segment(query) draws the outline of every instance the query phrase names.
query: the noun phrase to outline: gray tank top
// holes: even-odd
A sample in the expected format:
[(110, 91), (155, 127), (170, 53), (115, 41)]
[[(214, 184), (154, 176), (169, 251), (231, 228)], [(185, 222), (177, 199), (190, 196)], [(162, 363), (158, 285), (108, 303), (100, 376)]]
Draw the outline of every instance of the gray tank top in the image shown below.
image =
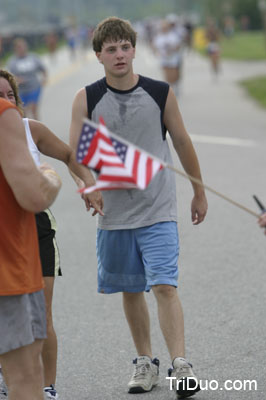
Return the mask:
[[(169, 88), (167, 83), (140, 76), (136, 86), (127, 91), (120, 91), (109, 86), (104, 78), (86, 87), (88, 118), (98, 123), (101, 115), (108, 129), (153, 155), (158, 157), (167, 163), (172, 164), (170, 152), (166, 137), (166, 129), (163, 123), (163, 115)], [(104, 205), (104, 217), (98, 216), (98, 227), (105, 230), (126, 229), (133, 229), (151, 225), (155, 223), (167, 221), (177, 221), (177, 208), (175, 179), (174, 172), (165, 167), (158, 172), (145, 190), (132, 189), (114, 190), (103, 191)]]

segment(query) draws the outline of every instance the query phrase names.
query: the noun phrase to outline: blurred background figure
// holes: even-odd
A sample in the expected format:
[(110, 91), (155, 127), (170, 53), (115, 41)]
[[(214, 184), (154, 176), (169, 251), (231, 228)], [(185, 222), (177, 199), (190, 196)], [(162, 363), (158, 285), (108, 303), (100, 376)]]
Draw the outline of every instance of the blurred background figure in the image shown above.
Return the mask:
[(223, 31), (226, 38), (232, 38), (235, 32), (235, 21), (233, 17), (229, 15), (227, 15), (224, 19), (224, 27)]
[[(142, 28), (143, 30), (141, 34), (141, 38), (151, 47), (153, 48), (153, 43), (154, 37), (157, 33), (158, 28), (157, 27), (157, 22), (150, 18), (146, 18), (145, 20), (141, 22)], [(139, 28), (138, 30), (138, 36), (139, 34)]]
[(179, 92), (179, 84), (181, 76), (182, 61), (183, 55), (183, 47), (185, 35), (185, 31), (184, 27), (180, 24), (176, 15), (170, 13), (165, 19), (161, 21), (159, 31), (156, 35), (152, 43), (152, 46), (155, 52), (158, 56), (160, 65), (163, 71), (164, 78), (170, 85), (173, 89), (177, 96)]
[(80, 51), (82, 56), (85, 56), (89, 48), (90, 42), (90, 30), (87, 24), (81, 24), (78, 29), (78, 42), (80, 47)]
[(74, 26), (70, 26), (66, 29), (65, 34), (65, 36), (69, 50), (70, 54), (70, 60), (73, 61), (75, 60), (77, 55), (78, 39), (78, 32), (76, 27)]
[(240, 29), (244, 31), (248, 31), (250, 28), (250, 19), (248, 15), (242, 15), (240, 19)]
[(53, 62), (57, 61), (56, 60), (56, 53), (58, 45), (58, 37), (56, 33), (54, 32), (50, 32), (46, 35), (45, 40), (47, 49), (50, 56), (50, 60)]
[(192, 50), (193, 46), (193, 35), (194, 25), (191, 20), (187, 19), (184, 23), (184, 35), (185, 33), (184, 42), (186, 47), (188, 51)]
[(210, 59), (211, 65), (211, 70), (216, 78), (218, 74), (220, 69), (220, 47), (219, 43), (220, 37), (220, 32), (215, 22), (211, 17), (207, 21), (205, 33), (206, 38), (207, 42), (207, 53)]
[(29, 52), (27, 42), (22, 38), (18, 38), (14, 40), (14, 54), (8, 61), (7, 68), (15, 77), (19, 86), (19, 94), (22, 101), (26, 117), (30, 116), (34, 119), (39, 120), (39, 104), (43, 86), (45, 85), (47, 77), (47, 71), (41, 59), (38, 55)]

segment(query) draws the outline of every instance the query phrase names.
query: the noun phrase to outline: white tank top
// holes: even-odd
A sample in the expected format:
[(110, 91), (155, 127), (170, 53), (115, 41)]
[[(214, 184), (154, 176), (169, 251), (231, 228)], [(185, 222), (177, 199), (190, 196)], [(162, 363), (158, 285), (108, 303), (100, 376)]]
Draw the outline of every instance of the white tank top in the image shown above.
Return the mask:
[(39, 166), (41, 162), (40, 161), (40, 152), (37, 147), (32, 137), (28, 118), (23, 118), (23, 120), (25, 128), (26, 135), (28, 147), (31, 154), (37, 166)]

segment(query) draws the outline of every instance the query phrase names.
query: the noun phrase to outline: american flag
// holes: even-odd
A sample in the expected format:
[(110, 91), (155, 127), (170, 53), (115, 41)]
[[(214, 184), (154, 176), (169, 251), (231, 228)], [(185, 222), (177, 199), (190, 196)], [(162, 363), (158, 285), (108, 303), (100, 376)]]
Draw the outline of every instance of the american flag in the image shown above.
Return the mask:
[(121, 137), (121, 141), (114, 137), (108, 131), (101, 117), (100, 123), (96, 129), (88, 120), (84, 123), (80, 137), (77, 150), (77, 161), (100, 173), (99, 174), (95, 185), (81, 190), (82, 193), (89, 193), (98, 190), (125, 189), (132, 188), (145, 189), (158, 171), (164, 167), (160, 161), (147, 154), (145, 151), (138, 149), (133, 145), (124, 142)]

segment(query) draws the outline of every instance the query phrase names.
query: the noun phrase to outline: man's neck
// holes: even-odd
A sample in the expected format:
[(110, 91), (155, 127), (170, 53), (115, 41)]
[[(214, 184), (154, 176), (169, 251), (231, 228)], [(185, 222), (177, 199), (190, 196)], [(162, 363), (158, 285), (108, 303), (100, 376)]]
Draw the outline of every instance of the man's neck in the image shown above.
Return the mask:
[(115, 89), (123, 91), (124, 90), (129, 90), (135, 86), (137, 85), (139, 79), (139, 75), (135, 74), (132, 73), (123, 77), (117, 77), (106, 75), (106, 81), (108, 85)]

